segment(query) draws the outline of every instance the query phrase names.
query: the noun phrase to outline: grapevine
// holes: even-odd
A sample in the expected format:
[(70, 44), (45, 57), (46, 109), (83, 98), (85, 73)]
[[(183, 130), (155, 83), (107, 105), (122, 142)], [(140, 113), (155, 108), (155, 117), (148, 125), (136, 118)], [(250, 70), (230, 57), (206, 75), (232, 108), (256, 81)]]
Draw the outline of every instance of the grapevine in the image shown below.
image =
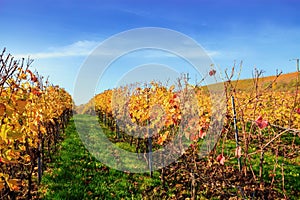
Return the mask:
[(0, 56), (0, 72), (1, 76), (0, 87), (0, 184), (0, 197), (8, 196), (12, 198), (20, 196), (31, 198), (35, 183), (41, 179), (42, 167), (42, 163), (44, 156), (44, 152), (47, 148), (48, 154), (51, 155), (52, 147), (58, 141), (61, 130), (66, 126), (68, 120), (71, 115), (72, 107), (72, 98), (64, 89), (51, 85), (38, 74), (31, 71), (29, 65), (33, 62), (29, 58), (26, 65), (24, 59), (20, 62), (16, 61), (10, 54), (5, 55), (5, 48)]

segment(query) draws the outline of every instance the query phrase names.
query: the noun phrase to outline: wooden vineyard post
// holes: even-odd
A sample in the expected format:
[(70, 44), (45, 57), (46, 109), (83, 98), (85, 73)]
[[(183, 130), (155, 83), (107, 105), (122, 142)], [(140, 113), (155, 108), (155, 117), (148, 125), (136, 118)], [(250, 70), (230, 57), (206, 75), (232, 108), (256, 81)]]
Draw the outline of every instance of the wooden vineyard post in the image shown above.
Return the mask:
[(106, 125), (106, 113), (104, 112), (103, 116), (104, 120), (103, 121), (104, 125)]
[[(148, 152), (149, 156), (148, 157), (149, 167), (150, 177), (152, 178), (153, 173), (152, 172), (153, 168), (152, 170), (152, 133), (150, 129), (149, 130), (150, 122), (148, 118), (147, 120), (147, 128), (148, 144)], [(149, 94), (147, 90), (146, 101), (147, 99), (147, 103), (149, 106)]]
[(148, 157), (149, 161), (149, 165), (150, 177), (152, 177), (152, 139), (151, 130), (150, 132), (148, 128), (148, 141), (149, 159)]
[(162, 186), (165, 187), (165, 179), (164, 175), (165, 171), (164, 166), (164, 154), (165, 156), (164, 151), (165, 151), (163, 148), (161, 155), (162, 168), (161, 173), (161, 178)]
[[(238, 131), (237, 122), (237, 118), (235, 104), (234, 96), (232, 96), (232, 104), (233, 114), (234, 124), (235, 134), (236, 148), (238, 149), (240, 147), (239, 142)], [(243, 170), (242, 169), (241, 162), (241, 158), (239, 155), (238, 157), (237, 160), (238, 158), (239, 171)]]
[(120, 128), (119, 128), (117, 120), (116, 121), (116, 126), (115, 124), (116, 128), (116, 136), (118, 140), (120, 137)]
[(40, 132), (40, 127), (38, 127), (39, 131), (39, 136), (38, 151), (38, 183), (41, 183), (42, 175), (42, 134)]
[(38, 183), (40, 183), (42, 178), (42, 165), (41, 150), (41, 144), (39, 144), (39, 149), (38, 164)]

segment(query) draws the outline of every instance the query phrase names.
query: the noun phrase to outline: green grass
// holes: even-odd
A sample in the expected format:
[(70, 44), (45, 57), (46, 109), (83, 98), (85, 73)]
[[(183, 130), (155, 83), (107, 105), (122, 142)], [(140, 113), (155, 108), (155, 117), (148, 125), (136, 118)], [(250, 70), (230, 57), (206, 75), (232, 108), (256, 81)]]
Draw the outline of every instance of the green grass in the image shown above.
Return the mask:
[[(142, 199), (148, 197), (159, 196), (161, 191), (157, 191), (158, 195), (154, 194), (157, 188), (165, 190), (165, 198), (174, 198), (178, 192), (176, 187), (166, 186), (166, 188), (161, 187), (160, 172), (154, 172), (154, 177), (150, 178), (148, 173), (137, 174), (124, 172), (113, 169), (120, 166), (126, 168), (131, 168), (136, 167), (144, 171), (144, 163), (130, 162), (135, 158), (126, 157), (117, 148), (122, 149), (128, 152), (135, 152), (135, 146), (119, 140), (118, 139), (114, 146), (105, 142), (105, 137), (114, 140), (115, 132), (104, 126), (100, 127), (97, 117), (85, 115), (77, 115), (70, 123), (65, 132), (65, 139), (60, 145), (60, 149), (54, 157), (53, 162), (47, 167), (47, 171), (43, 177), (40, 192), (45, 199)], [(285, 184), (286, 194), (292, 199), (299, 195), (299, 190), (300, 186), (299, 177), (300, 170), (299, 161), (299, 156), (292, 159), (287, 159), (280, 155), (278, 159), (279, 164), (275, 172), (275, 184), (280, 193), (283, 193), (282, 189), (281, 164), (284, 163)], [(263, 176), (265, 182), (270, 183), (272, 178), (269, 176), (273, 169), (276, 156), (268, 151), (265, 154)], [(235, 144), (234, 140), (225, 140), (224, 154), (232, 159), (226, 161), (225, 165), (233, 165), (237, 167), (237, 160), (234, 158)], [(254, 154), (252, 158), (253, 169), (256, 175), (258, 175), (259, 167), (259, 154)], [(285, 143), (291, 143), (293, 136), (288, 134), (281, 139)], [(218, 154), (221, 153), (222, 140), (218, 146), (217, 150)], [(249, 150), (251, 152), (255, 151), (257, 146), (254, 143)], [(100, 160), (108, 163), (111, 167), (105, 165), (93, 156), (94, 155)], [(199, 197), (205, 194), (205, 191), (198, 191)], [(83, 143), (89, 146), (89, 151), (84, 147)], [(232, 189), (231, 193), (237, 193), (236, 189)], [(297, 146), (299, 143), (298, 137), (295, 142)], [(114, 158), (110, 153), (114, 152)], [(114, 162), (119, 159), (122, 161)], [(241, 163), (244, 164), (243, 158)], [(74, 119), (76, 123), (75, 127)]]
[[(92, 156), (85, 148), (75, 128), (74, 120), (71, 121), (65, 132), (65, 138), (60, 147), (59, 151), (54, 157), (53, 162), (47, 166), (47, 171), (43, 177), (40, 192), (44, 199), (125, 199), (142, 199), (144, 190), (148, 188), (154, 187), (160, 184), (159, 173), (154, 173), (154, 177), (150, 178), (148, 174), (133, 174), (115, 170), (106, 166)], [(84, 123), (88, 123), (89, 119), (88, 117), (81, 117), (80, 119)], [(127, 144), (118, 144), (118, 146), (126, 149), (130, 148)]]

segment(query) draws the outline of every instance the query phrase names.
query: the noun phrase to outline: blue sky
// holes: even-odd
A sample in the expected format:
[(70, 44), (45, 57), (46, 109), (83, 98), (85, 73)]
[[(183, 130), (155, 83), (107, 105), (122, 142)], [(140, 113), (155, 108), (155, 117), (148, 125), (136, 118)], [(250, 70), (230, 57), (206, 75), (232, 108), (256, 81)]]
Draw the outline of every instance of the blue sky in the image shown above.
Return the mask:
[[(292, 58), (300, 58), (300, 1), (294, 0), (254, 0), (250, 1), (224, 0), (167, 0), (161, 1), (131, 0), (109, 0), (95, 1), (63, 0), (59, 1), (55, 0), (34, 1), (30, 0), (0, 0), (0, 48), (6, 47), (9, 52), (18, 57), (25, 57), (29, 55), (35, 60), (32, 67), (45, 76), (50, 76), (50, 81), (67, 89), (68, 92), (73, 93), (74, 85), (78, 72), (91, 51), (97, 47), (101, 42), (115, 34), (134, 28), (149, 27), (159, 27), (171, 29), (182, 33), (197, 41), (207, 52), (211, 57), (216, 65), (223, 69), (233, 66), (234, 60), (238, 62), (243, 60), (242, 78), (251, 78), (254, 67), (264, 70), (266, 76), (275, 74), (277, 68), (285, 73), (296, 71), (295, 61), (288, 61)], [(115, 86), (122, 76), (117, 64), (99, 83), (98, 91)], [(185, 62), (168, 61), (169, 63), (159, 59), (148, 60), (142, 57), (156, 52), (147, 52), (139, 56), (140, 60), (131, 61), (129, 57), (118, 64), (128, 66), (125, 71), (131, 71), (130, 66), (151, 62), (173, 65), (181, 65)], [(190, 69), (184, 68), (178, 71), (186, 72)], [(83, 99), (78, 103), (82, 103), (88, 99)]]

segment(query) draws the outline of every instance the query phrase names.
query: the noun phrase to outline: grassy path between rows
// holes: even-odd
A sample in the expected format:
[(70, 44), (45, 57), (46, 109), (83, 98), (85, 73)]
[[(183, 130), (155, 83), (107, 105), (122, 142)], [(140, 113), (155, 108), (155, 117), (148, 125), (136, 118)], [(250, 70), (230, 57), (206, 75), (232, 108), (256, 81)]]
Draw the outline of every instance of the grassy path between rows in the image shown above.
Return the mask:
[[(64, 140), (59, 144), (59, 148), (51, 163), (47, 165), (47, 169), (43, 176), (42, 183), (40, 187), (40, 194), (43, 199), (126, 199), (142, 199), (146, 192), (160, 184), (158, 174), (155, 175), (154, 178), (150, 178), (148, 174), (132, 174), (119, 171), (110, 168), (95, 159), (88, 151), (83, 144), (75, 128), (74, 119), (72, 119), (64, 133)], [(89, 117), (87, 116), (81, 116), (80, 119), (83, 123), (88, 123)], [(104, 129), (104, 132), (109, 132), (109, 130)]]
[[(174, 199), (181, 195), (185, 195), (185, 197), (190, 197), (190, 173), (183, 173), (189, 163), (193, 163), (186, 156), (187, 160), (182, 160), (165, 170), (166, 184), (163, 186), (160, 180), (160, 173), (155, 171), (152, 179), (149, 177), (149, 173), (131, 173), (115, 170), (115, 166), (124, 169), (133, 169), (143, 171), (148, 167), (143, 160), (137, 160), (137, 156), (127, 152), (135, 152), (135, 147), (121, 140), (116, 140), (115, 146), (108, 142), (108, 138), (113, 139), (116, 133), (111, 131), (103, 125), (100, 130), (99, 122), (96, 116), (84, 115), (75, 115), (69, 124), (63, 136), (63, 141), (59, 144), (58, 149), (51, 163), (47, 165), (42, 181), (39, 192), (42, 199), (55, 199), (59, 200), (64, 199), (80, 200), (85, 199)], [(299, 199), (299, 161), (299, 157), (293, 159), (289, 159), (279, 156), (277, 162), (284, 163), (285, 181), (285, 188), (290, 199)], [(265, 158), (265, 164), (263, 177), (266, 182), (271, 182), (269, 175), (273, 169), (275, 158), (276, 156), (267, 151)], [(227, 181), (219, 177), (212, 177), (212, 180), (202, 178), (198, 180), (197, 198), (204, 199), (208, 190), (204, 188), (200, 189), (201, 184), (213, 184), (212, 181)], [(232, 165), (236, 165), (236, 158), (226, 161), (226, 166), (221, 166), (215, 160), (213, 167), (207, 171), (218, 169), (225, 178), (224, 173), (232, 174), (226, 167)], [(279, 194), (284, 194), (281, 190), (282, 172), (280, 166), (276, 173), (276, 182), (277, 186), (274, 190), (279, 190)], [(233, 140), (228, 140), (225, 144), (225, 149), (227, 152), (234, 152), (235, 144)], [(252, 157), (254, 163), (253, 169), (258, 175), (259, 165), (259, 154)], [(227, 187), (225, 192), (227, 192), (227, 196), (239, 195), (237, 190), (231, 187)], [(294, 136), (288, 136), (281, 138), (285, 145), (289, 145), (289, 140)], [(204, 161), (202, 167), (197, 167), (204, 175), (207, 169), (207, 165)], [(113, 167), (111, 168), (105, 165), (94, 157), (93, 155)], [(88, 144), (90, 152), (85, 148), (84, 144)], [(294, 144), (299, 145), (298, 138)], [(179, 165), (183, 162), (187, 162), (187, 164)], [(256, 146), (251, 146), (255, 151)], [(211, 174), (205, 174), (210, 177)], [(217, 195), (215, 199), (219, 199)], [(223, 188), (218, 186), (218, 189)], [(231, 184), (238, 184), (234, 182)]]

